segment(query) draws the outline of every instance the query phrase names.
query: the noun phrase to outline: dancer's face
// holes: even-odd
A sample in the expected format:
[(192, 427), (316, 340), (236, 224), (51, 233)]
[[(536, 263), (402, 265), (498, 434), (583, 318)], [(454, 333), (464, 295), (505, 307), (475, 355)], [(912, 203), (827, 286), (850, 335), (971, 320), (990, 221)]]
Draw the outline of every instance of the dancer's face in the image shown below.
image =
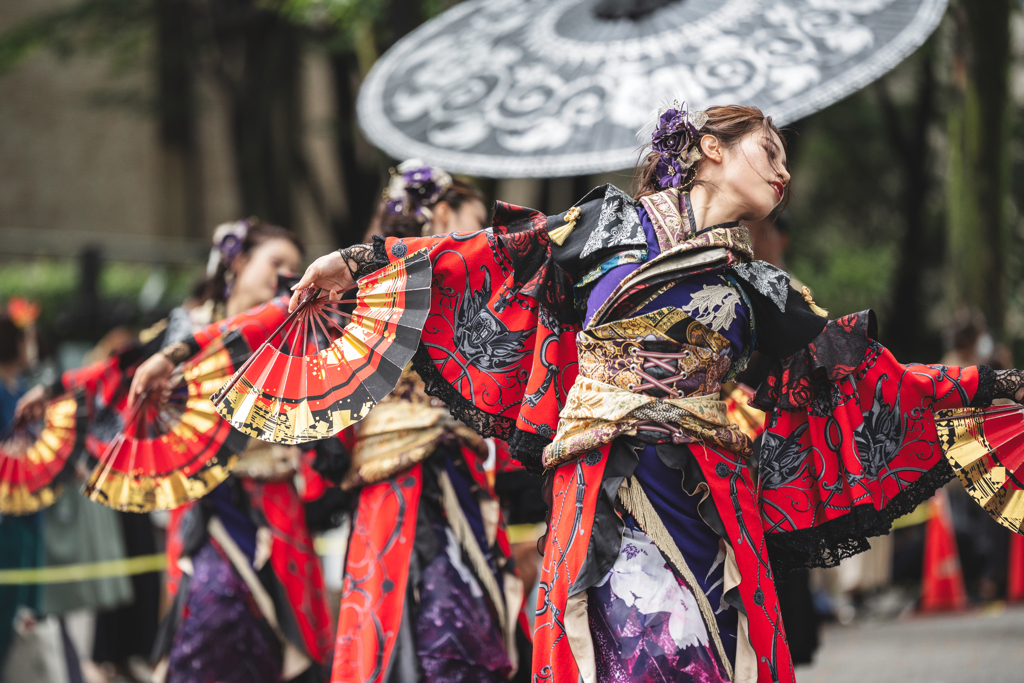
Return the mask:
[(698, 178), (709, 181), (722, 195), (722, 199), (734, 203), (736, 219), (752, 221), (763, 220), (782, 201), (790, 181), (785, 150), (779, 137), (773, 130), (766, 135), (761, 129), (748, 134), (732, 147), (723, 146), (712, 136), (707, 136), (701, 141), (705, 159), (701, 164)]
[(278, 275), (293, 275), (301, 265), (301, 254), (296, 246), (289, 240), (281, 238), (272, 238), (261, 243), (252, 249), (249, 254), (237, 257), (233, 265), (236, 275), (236, 279), (232, 289), (232, 299), (239, 298), (243, 310), (270, 300), (277, 294)]

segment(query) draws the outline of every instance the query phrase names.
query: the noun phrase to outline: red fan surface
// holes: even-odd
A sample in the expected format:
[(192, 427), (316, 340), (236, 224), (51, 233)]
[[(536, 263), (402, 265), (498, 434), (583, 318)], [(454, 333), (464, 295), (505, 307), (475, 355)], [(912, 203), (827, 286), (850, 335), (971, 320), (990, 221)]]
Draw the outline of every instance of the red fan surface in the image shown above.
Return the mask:
[(415, 352), (430, 306), (431, 266), (425, 251), (416, 252), (358, 280), (355, 298), (330, 301), (320, 291), (311, 291), (214, 399), (219, 413), (241, 432), (271, 442), (293, 445), (326, 438), (363, 418), (369, 410), (392, 391)]
[(227, 478), (229, 470), (249, 440), (218, 416), (209, 397), (249, 356), (250, 348), (241, 334), (233, 331), (212, 344), (207, 351), (180, 367), (165, 396), (147, 395), (123, 415), (124, 429), (111, 440), (88, 479), (84, 491), (91, 499), (119, 510), (137, 512), (174, 508), (205, 495)]
[(0, 513), (8, 515), (28, 515), (51, 505), (60, 494), (60, 486), (54, 480), (73, 463), (72, 457), (80, 451), (85, 424), (84, 413), (75, 397), (66, 394), (47, 405), (43, 420), (27, 422), (15, 426), (0, 444)]
[(944, 410), (936, 413), (936, 425), (941, 446), (948, 461), (968, 492), (994, 519), (1017, 533), (1021, 533), (1024, 520), (1024, 421), (1024, 405), (1000, 405), (983, 408)]

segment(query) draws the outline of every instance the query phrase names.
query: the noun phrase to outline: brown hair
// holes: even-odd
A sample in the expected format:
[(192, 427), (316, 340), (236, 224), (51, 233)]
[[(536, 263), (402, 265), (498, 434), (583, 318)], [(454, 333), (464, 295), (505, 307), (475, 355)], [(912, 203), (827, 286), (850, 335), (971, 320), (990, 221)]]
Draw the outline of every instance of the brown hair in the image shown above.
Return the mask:
[(23, 330), (16, 325), (6, 312), (0, 312), (0, 363), (11, 363), (19, 360), (20, 356), (20, 347), (25, 335)]
[[(708, 117), (706, 122), (700, 130), (698, 139), (704, 135), (713, 135), (726, 147), (733, 147), (747, 134), (760, 130), (765, 138), (769, 139), (772, 132), (778, 135), (784, 150), (787, 150), (787, 142), (780, 129), (758, 107), (736, 105), (712, 106), (704, 110)], [(658, 183), (656, 168), (660, 155), (651, 150), (635, 169), (633, 182), (635, 199), (662, 191)], [(769, 159), (775, 169), (777, 155), (773, 150), (769, 150)], [(695, 178), (702, 161), (698, 161), (693, 168), (691, 177)], [(708, 184), (704, 181), (695, 179), (687, 183), (687, 187), (699, 184)], [(790, 193), (788, 186), (784, 198), (783, 210), (788, 203)]]
[[(289, 241), (304, 255), (304, 247), (301, 241), (295, 233), (288, 229), (252, 218), (248, 220), (250, 225), (242, 242), (241, 249), (238, 256), (249, 255), (257, 246), (274, 239), (283, 239)], [(199, 304), (212, 299), (215, 303), (222, 303), (226, 300), (227, 278), (231, 265), (222, 259), (218, 265), (214, 275), (204, 282)]]
[[(380, 233), (385, 237), (418, 237), (422, 235), (424, 225), (415, 215), (395, 214), (382, 209), (385, 203), (381, 203)], [(431, 208), (441, 202), (446, 202), (455, 213), (467, 202), (476, 200), (484, 205), (485, 201), (481, 192), (467, 182), (457, 179), (453, 179), (452, 184)]]

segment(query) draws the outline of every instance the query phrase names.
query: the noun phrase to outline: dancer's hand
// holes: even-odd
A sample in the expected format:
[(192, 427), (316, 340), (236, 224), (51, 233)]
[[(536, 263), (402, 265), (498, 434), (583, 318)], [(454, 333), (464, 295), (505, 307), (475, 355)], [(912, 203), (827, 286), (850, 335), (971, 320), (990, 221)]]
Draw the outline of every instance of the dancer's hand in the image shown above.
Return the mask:
[(156, 353), (140, 365), (133, 377), (128, 399), (129, 407), (133, 407), (136, 402), (145, 394), (163, 393), (166, 389), (170, 378), (176, 365), (163, 353)]
[(321, 257), (314, 261), (306, 270), (300, 281), (292, 287), (293, 294), (289, 303), (289, 312), (293, 311), (299, 303), (304, 290), (308, 287), (315, 287), (327, 292), (330, 299), (334, 300), (340, 298), (340, 294), (354, 285), (354, 280), (347, 260), (341, 253), (336, 251)]
[(36, 385), (22, 396), (16, 405), (14, 418), (17, 423), (23, 420), (35, 420), (40, 419), (44, 416), (47, 401), (49, 397), (46, 388), (42, 385)]

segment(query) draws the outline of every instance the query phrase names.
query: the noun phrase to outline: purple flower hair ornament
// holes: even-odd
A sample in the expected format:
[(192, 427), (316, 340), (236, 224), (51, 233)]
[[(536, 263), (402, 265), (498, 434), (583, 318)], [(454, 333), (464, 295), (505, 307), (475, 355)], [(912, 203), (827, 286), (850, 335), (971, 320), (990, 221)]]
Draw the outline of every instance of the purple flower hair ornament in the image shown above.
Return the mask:
[(430, 166), (418, 159), (409, 159), (391, 171), (391, 180), (384, 193), (385, 209), (388, 213), (415, 216), (420, 223), (427, 224), (432, 218), (432, 209), (452, 184), (452, 177), (440, 168)]
[(226, 299), (230, 296), (233, 282), (233, 273), (230, 269), (231, 264), (237, 256), (241, 254), (244, 241), (250, 227), (250, 222), (246, 220), (242, 220), (222, 224), (215, 229), (213, 240), (213, 246), (210, 252), (206, 270), (207, 277), (211, 278), (215, 276), (219, 265), (223, 263), (226, 269), (225, 276), (224, 298)]
[(657, 122), (652, 129), (648, 126), (639, 133), (643, 137), (650, 133), (651, 148), (659, 157), (655, 170), (659, 186), (664, 189), (682, 187), (691, 182), (694, 175), (693, 167), (702, 157), (699, 145), (699, 131), (707, 121), (707, 115), (702, 111), (690, 112), (686, 102), (673, 101), (670, 105), (664, 106), (656, 112)]
[(220, 263), (229, 266), (236, 257), (241, 254), (243, 243), (250, 227), (249, 221), (241, 220), (222, 224), (215, 229), (213, 240), (213, 246), (210, 252), (206, 270), (208, 277), (213, 277)]

